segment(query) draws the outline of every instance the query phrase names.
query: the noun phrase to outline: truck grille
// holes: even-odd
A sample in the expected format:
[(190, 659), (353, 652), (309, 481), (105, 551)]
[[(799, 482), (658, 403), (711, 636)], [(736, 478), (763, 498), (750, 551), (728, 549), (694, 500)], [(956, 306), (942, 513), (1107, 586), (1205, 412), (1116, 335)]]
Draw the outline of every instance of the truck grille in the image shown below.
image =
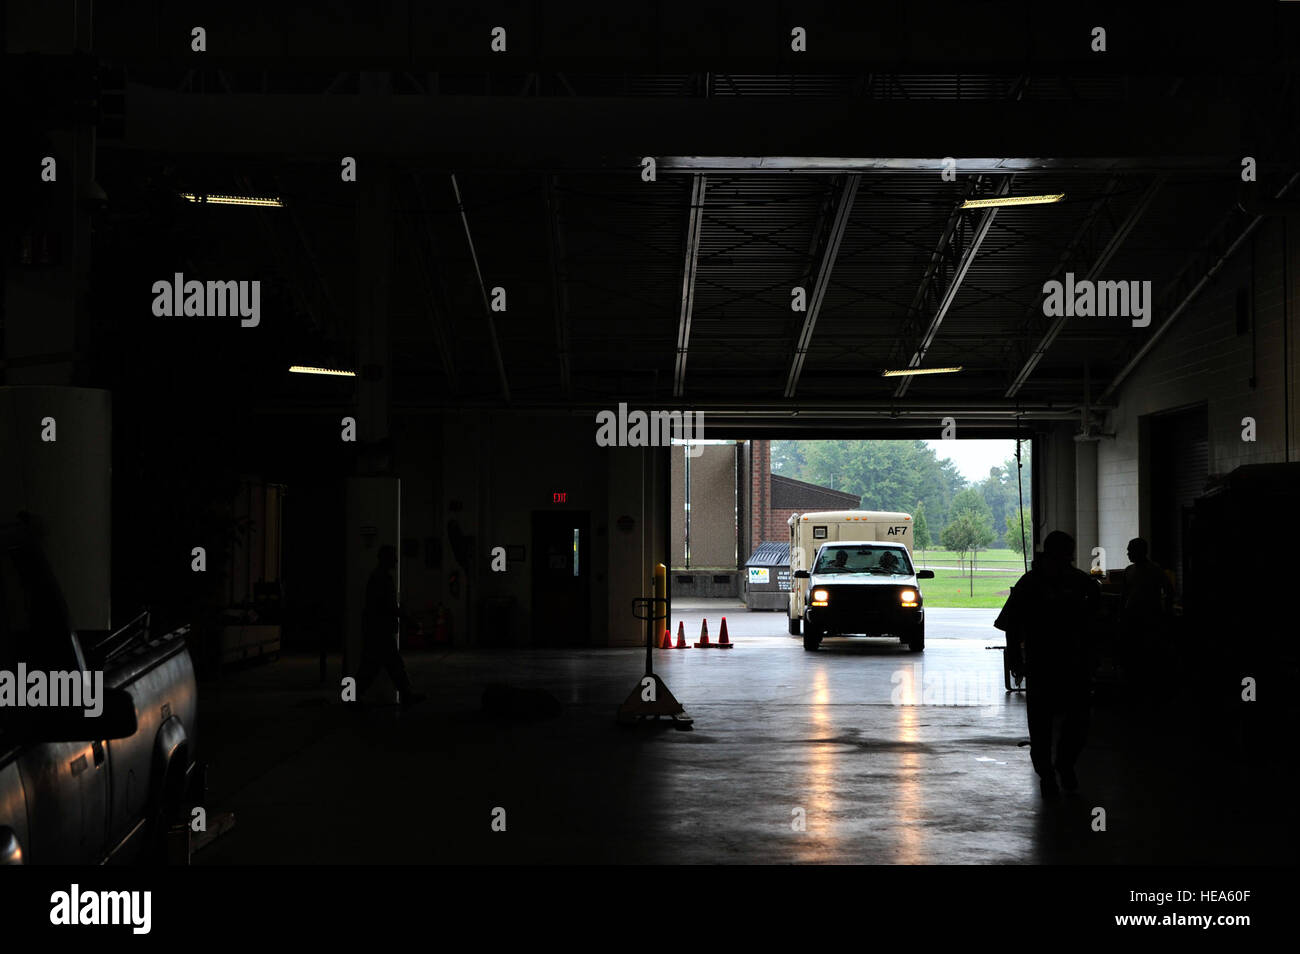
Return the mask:
[(838, 587), (831, 585), (826, 588), (830, 593), (829, 607), (837, 617), (847, 614), (863, 613), (872, 614), (899, 608), (899, 587), (891, 586), (848, 586)]

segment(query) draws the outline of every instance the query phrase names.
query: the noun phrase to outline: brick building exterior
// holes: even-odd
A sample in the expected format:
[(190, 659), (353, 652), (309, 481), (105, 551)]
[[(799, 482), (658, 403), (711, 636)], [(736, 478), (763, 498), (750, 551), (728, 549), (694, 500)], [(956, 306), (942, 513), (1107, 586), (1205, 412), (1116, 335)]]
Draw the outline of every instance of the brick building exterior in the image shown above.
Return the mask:
[(856, 495), (771, 473), (771, 450), (769, 440), (749, 441), (749, 493), (748, 553), (763, 542), (786, 542), (789, 535), (787, 520), (795, 512), (859, 509), (861, 499)]

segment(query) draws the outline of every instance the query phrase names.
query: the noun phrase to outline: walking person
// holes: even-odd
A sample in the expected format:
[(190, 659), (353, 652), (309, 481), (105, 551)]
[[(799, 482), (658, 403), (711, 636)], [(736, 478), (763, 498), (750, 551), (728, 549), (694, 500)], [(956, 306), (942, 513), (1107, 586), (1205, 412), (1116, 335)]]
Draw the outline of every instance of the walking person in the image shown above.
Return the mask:
[[(1088, 641), (1099, 609), (1100, 592), (1098, 584), (1087, 574), (1072, 566), (1075, 543), (1071, 535), (1059, 530), (1049, 534), (1031, 570), (1015, 584), (994, 626), (1006, 632), (1009, 667), (1016, 678), (1024, 674), (1032, 764), (1040, 779), (1040, 791), (1046, 799), (1059, 795), (1057, 780), (1068, 793), (1079, 788), (1074, 766), (1085, 744), (1089, 722), (1091, 670)], [(1054, 738), (1057, 720), (1061, 723), (1059, 738)]]
[(402, 616), (393, 572), (397, 566), (397, 552), (394, 546), (384, 545), (379, 548), (377, 565), (369, 577), (366, 588), (362, 623), (363, 646), (356, 686), (358, 700), (363, 696), (381, 669), (385, 670), (399, 693), (399, 700), (404, 707), (420, 701), (426, 697), (414, 691), (400, 653), (397, 640)]

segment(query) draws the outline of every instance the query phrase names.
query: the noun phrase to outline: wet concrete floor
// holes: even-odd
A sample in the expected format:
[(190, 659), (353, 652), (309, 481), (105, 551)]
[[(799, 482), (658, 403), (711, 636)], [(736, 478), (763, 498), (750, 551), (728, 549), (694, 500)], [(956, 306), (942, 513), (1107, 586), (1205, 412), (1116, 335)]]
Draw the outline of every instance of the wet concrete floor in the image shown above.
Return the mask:
[[(784, 632), (785, 616), (726, 608), (734, 650), (655, 651), (654, 667), (696, 722), (689, 732), (662, 723), (620, 728), (613, 714), (642, 674), (643, 649), (498, 650), (410, 653), (407, 667), (430, 699), (407, 710), (379, 705), (352, 712), (338, 702), (339, 659), (329, 660), (330, 686), (320, 683), (317, 658), (301, 656), (227, 673), (200, 687), (201, 753), (211, 764), (210, 811), (235, 811), (236, 829), (196, 856), (196, 863), (720, 862), (725, 863), (1166, 863), (1292, 861), (1295, 827), (1284, 793), (1268, 788), (1265, 770), (1201, 751), (1175, 729), (1183, 714), (1119, 698), (1098, 698), (1090, 743), (1079, 765), (1080, 793), (1045, 804), (1029, 762), (1023, 695), (1005, 693), (992, 610), (933, 610), (924, 654), (911, 654), (895, 640), (830, 639), (814, 654)], [(548, 690), (564, 705), (556, 719), (492, 718), (481, 711), (481, 689), (490, 682)], [(685, 610), (692, 643), (702, 614), (717, 622), (708, 608)]]

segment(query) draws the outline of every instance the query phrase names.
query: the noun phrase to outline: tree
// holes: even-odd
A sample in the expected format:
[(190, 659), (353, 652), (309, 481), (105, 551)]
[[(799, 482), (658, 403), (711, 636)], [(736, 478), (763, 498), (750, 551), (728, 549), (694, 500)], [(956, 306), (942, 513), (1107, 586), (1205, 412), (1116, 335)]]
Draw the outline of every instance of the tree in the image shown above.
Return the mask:
[(1024, 535), (1022, 543), (1021, 527), (1020, 523), (1022, 510), (1018, 506), (1014, 512), (1009, 512), (1006, 517), (1006, 539), (1009, 548), (1019, 555), (1024, 552), (1023, 543), (1033, 540), (1032, 516), (1029, 510), (1023, 510), (1024, 528)]
[(944, 528), (943, 537), (944, 546), (959, 553), (959, 561), (969, 552), (972, 557), (970, 567), (970, 593), (973, 598), (974, 562), (974, 555), (981, 549), (987, 548), (994, 538), (993, 530), (988, 520), (973, 510), (963, 510)]
[(975, 542), (976, 536), (976, 524), (969, 514), (963, 513), (951, 520), (944, 528), (941, 535), (941, 542), (944, 548), (955, 552), (958, 556), (959, 566), (963, 563), (966, 553), (970, 551)]
[(913, 544), (915, 548), (924, 551), (929, 549), (931, 545), (931, 539), (923, 501), (918, 501), (914, 510), (913, 531)]
[(801, 479), (800, 475), (805, 465), (804, 459), (800, 449), (801, 442), (793, 440), (775, 440), (770, 443), (771, 465), (771, 472), (796, 479)]
[(967, 488), (956, 495), (953, 499), (950, 511), (952, 517), (956, 518), (964, 514), (972, 514), (978, 523), (983, 523), (992, 526), (992, 511), (983, 495), (977, 488)]
[(783, 465), (782, 474), (855, 494), (859, 496), (861, 508), (872, 510), (906, 510), (909, 501), (925, 500), (928, 507), (927, 517), (939, 527), (946, 521), (949, 505), (955, 493), (964, 487), (965, 483), (953, 462), (947, 459), (940, 461), (932, 448), (923, 441), (856, 440), (852, 441), (796, 441), (802, 466), (786, 470), (784, 460), (794, 460), (794, 455), (782, 449)]
[(985, 549), (993, 542), (994, 534), (990, 523), (986, 515), (973, 510), (961, 510), (944, 530), (941, 538), (944, 547), (958, 553), (959, 562), (965, 559), (967, 553), (973, 555), (981, 549)]
[[(980, 550), (989, 548), (996, 536), (990, 518), (983, 517), (973, 512), (964, 512), (960, 519), (971, 522), (972, 528), (972, 538), (971, 547), (972, 559), (971, 566), (973, 578), (976, 556)], [(972, 596), (973, 594), (973, 579), (972, 580)]]
[[(1006, 524), (1007, 516), (1020, 506), (1021, 483), (1027, 489), (1033, 485), (1027, 445), (1022, 448), (1023, 481), (1018, 481), (1015, 458), (1011, 457), (1005, 460), (1001, 466), (990, 468), (989, 475), (975, 485), (989, 506), (998, 544), (1004, 543), (1001, 530)], [(1005, 541), (1009, 546), (1011, 537), (1007, 535)], [(1020, 531), (1017, 522), (1016, 535)]]

